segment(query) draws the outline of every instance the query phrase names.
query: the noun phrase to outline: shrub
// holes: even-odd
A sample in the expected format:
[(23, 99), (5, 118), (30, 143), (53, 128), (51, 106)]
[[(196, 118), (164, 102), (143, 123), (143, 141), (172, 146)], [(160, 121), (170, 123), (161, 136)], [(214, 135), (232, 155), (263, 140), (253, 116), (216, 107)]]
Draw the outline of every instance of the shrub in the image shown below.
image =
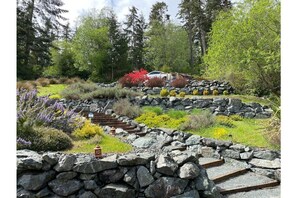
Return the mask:
[(198, 130), (202, 128), (205, 128), (214, 124), (215, 120), (213, 115), (208, 111), (202, 111), (200, 114), (190, 115), (184, 124), (183, 123), (180, 127), (181, 130)]
[(176, 91), (175, 90), (171, 90), (169, 93), (170, 96), (176, 96)]
[(116, 114), (120, 115), (124, 115), (130, 117), (128, 118), (133, 118), (137, 117), (142, 113), (140, 107), (135, 105), (132, 105), (129, 101), (128, 99), (120, 99), (115, 103), (114, 104), (112, 108)]
[(224, 90), (223, 93), (223, 95), (229, 95), (229, 92), (226, 90)]
[(144, 83), (149, 78), (145, 75), (149, 72), (145, 71), (147, 70), (141, 69), (138, 71), (134, 71), (130, 73), (126, 74), (121, 78), (120, 77), (119, 82), (122, 86), (123, 87), (130, 87), (137, 86)]
[(36, 126), (46, 126), (58, 129), (68, 133), (72, 132), (77, 126), (79, 115), (72, 110), (64, 108), (62, 104), (57, 102), (52, 103), (48, 97), (37, 97), (37, 90), (28, 91), (24, 89), (17, 90), (17, 133), (20, 134), (27, 129)]
[(186, 79), (184, 78), (178, 78), (176, 79), (171, 82), (171, 86), (175, 87), (176, 88), (184, 88), (188, 83)]
[(141, 116), (135, 119), (137, 122), (146, 124), (147, 126), (152, 127), (157, 127), (174, 128), (178, 128), (184, 121), (185, 123), (186, 118), (175, 119), (170, 117), (170, 116), (165, 114), (159, 115), (153, 112), (148, 112), (141, 115)]
[(92, 124), (90, 120), (86, 120), (84, 124), (81, 128), (76, 129), (72, 134), (75, 137), (79, 139), (88, 139), (94, 137), (96, 135), (100, 135), (101, 137), (103, 133), (103, 129), (98, 125), (94, 124)]
[(157, 115), (161, 115), (163, 113), (163, 109), (161, 107), (157, 106), (156, 107), (150, 106), (145, 106), (147, 107), (143, 107), (142, 109), (144, 113), (151, 112), (153, 112), (157, 114)]
[(160, 96), (162, 97), (166, 97), (170, 94), (169, 93), (167, 89), (162, 89), (160, 92)]
[(224, 139), (228, 138), (228, 133), (226, 129), (222, 128), (216, 128), (214, 132), (214, 136), (212, 136), (216, 139)]
[(239, 115), (231, 115), (230, 118), (234, 121), (241, 121), (244, 119)]
[(198, 95), (199, 93), (199, 91), (197, 90), (193, 90), (193, 95)]
[(208, 90), (204, 90), (203, 93), (203, 95), (209, 95), (209, 91)]
[(185, 92), (180, 92), (179, 95), (180, 97), (184, 98), (186, 94)]
[(172, 110), (170, 110), (167, 112), (165, 113), (170, 117), (176, 119), (184, 118), (187, 114), (185, 111), (183, 111), (171, 109)]
[(50, 80), (49, 78), (49, 83), (52, 84), (59, 84), (59, 80), (55, 78), (51, 78)]
[(153, 78), (147, 80), (146, 85), (148, 87), (163, 87), (165, 84), (165, 80), (157, 77), (153, 77)]
[(50, 84), (50, 80), (47, 78), (38, 78), (36, 81), (38, 85), (44, 87)]
[(18, 134), (19, 137), (17, 141), (17, 149), (28, 149), (38, 151), (59, 151), (71, 148), (72, 146), (72, 141), (70, 137), (66, 134), (63, 131), (52, 128), (41, 126), (37, 127), (27, 128), (26, 132), (22, 134)]
[(214, 91), (213, 89), (213, 95), (219, 95), (219, 91), (215, 89)]
[(216, 116), (216, 122), (221, 125), (226, 126), (231, 128), (235, 126), (233, 123), (232, 119), (231, 118), (227, 116), (219, 115), (220, 116)]
[(272, 144), (274, 144), (278, 147), (280, 147), (281, 141), (281, 122), (280, 118), (275, 115), (272, 117), (271, 117), (266, 125), (265, 129), (264, 134)]
[(20, 81), (18, 82), (17, 83), (17, 89), (21, 89), (32, 90), (36, 88), (36, 83), (35, 85), (31, 82), (33, 81), (29, 81), (23, 82), (25, 81)]

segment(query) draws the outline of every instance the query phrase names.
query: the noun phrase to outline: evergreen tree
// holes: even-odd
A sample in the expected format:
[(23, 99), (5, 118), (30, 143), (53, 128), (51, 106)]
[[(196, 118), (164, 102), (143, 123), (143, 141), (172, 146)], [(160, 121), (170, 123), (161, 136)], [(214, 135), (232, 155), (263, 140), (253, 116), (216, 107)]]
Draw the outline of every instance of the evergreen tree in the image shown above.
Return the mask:
[(21, 79), (29, 79), (34, 78), (34, 66), (40, 66), (42, 67), (50, 65), (50, 54), (49, 49), (53, 41), (57, 35), (58, 29), (64, 25), (59, 21), (66, 19), (61, 15), (67, 11), (60, 8), (64, 3), (60, 0), (53, 0), (49, 1), (43, 0), (22, 0), (17, 2), (17, 77)]

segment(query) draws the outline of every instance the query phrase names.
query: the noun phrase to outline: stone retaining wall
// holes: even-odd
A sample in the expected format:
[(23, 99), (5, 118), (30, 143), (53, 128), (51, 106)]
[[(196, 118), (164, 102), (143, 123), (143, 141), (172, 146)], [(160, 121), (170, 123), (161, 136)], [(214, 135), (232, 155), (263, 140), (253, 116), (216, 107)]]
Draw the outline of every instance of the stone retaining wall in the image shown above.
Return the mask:
[(92, 154), (65, 154), (54, 152), (39, 153), (28, 150), (17, 150), (17, 197), (65, 197), (94, 198), (98, 197), (105, 198), (122, 198), (145, 197), (159, 198), (168, 197), (190, 197), (194, 198), (205, 197), (211, 197), (216, 198), (221, 196), (218, 191), (213, 182), (208, 179), (205, 169), (199, 165), (195, 152), (186, 152), (181, 154), (173, 153), (175, 152), (158, 154), (148, 152), (136, 153), (131, 153), (123, 155), (114, 154), (97, 160)]
[[(247, 118), (270, 118), (273, 112), (272, 109), (267, 106), (263, 106), (258, 103), (244, 103), (239, 99), (223, 98), (219, 98), (207, 99), (199, 97), (187, 98), (182, 99), (182, 98), (171, 97), (161, 98), (149, 98), (147, 95), (142, 97), (137, 97), (130, 99), (131, 103), (141, 106), (160, 106), (165, 109), (190, 110), (194, 108), (208, 109), (215, 115), (230, 115), (237, 114)], [(95, 104), (100, 108), (104, 107), (109, 110), (116, 101), (115, 99), (94, 99), (89, 101), (73, 100), (67, 100), (63, 99), (59, 101), (61, 101), (65, 106), (69, 106), (73, 108), (82, 109), (89, 111), (90, 105)]]

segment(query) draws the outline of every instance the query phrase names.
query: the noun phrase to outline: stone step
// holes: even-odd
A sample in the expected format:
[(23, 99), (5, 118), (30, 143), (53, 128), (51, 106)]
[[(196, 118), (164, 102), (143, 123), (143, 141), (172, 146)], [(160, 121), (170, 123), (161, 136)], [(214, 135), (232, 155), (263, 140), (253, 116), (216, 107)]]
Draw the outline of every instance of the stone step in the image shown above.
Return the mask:
[(223, 181), (236, 176), (241, 175), (249, 171), (245, 168), (239, 168), (226, 164), (222, 164), (222, 165), (214, 167), (207, 168), (206, 170), (208, 175), (210, 179), (216, 183)]
[(209, 158), (205, 157), (200, 157), (199, 159), (199, 163), (202, 167), (207, 168), (218, 166), (222, 165), (223, 163), (224, 165), (224, 160), (222, 159)]
[(223, 197), (226, 198), (280, 198), (281, 192), (281, 188), (280, 186), (276, 186), (276, 187), (265, 188), (263, 189), (253, 190), (245, 192), (241, 192), (232, 194), (228, 194)]
[(220, 190), (221, 194), (225, 195), (228, 194), (232, 194), (236, 193), (243, 192), (265, 188), (278, 186), (279, 182), (276, 180), (274, 180), (264, 176), (256, 174), (252, 172), (248, 172), (244, 174), (234, 177), (222, 182), (216, 184), (216, 185)]

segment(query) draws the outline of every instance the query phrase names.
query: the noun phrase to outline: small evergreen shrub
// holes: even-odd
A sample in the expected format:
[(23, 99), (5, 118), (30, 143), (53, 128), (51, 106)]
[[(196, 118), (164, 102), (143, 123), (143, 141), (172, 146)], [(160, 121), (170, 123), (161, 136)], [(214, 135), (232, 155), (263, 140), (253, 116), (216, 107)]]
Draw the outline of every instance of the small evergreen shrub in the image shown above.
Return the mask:
[(233, 127), (235, 127), (231, 118), (227, 116), (219, 115), (220, 116), (216, 116), (216, 121), (218, 124), (232, 128)]
[(224, 90), (223, 93), (223, 95), (229, 95), (229, 92), (226, 90)]
[(169, 93), (167, 89), (162, 89), (160, 92), (160, 96), (162, 97), (166, 97), (170, 94)]
[(142, 112), (139, 106), (133, 105), (130, 103), (128, 99), (120, 99), (115, 103), (114, 104), (112, 108), (116, 114), (120, 115), (124, 115), (129, 117), (130, 118), (134, 118), (140, 116)]
[(181, 130), (199, 130), (199, 129), (208, 127), (214, 124), (215, 123), (215, 119), (211, 112), (207, 111), (203, 111), (199, 114), (190, 115), (185, 123), (183, 123), (180, 127)]
[(197, 90), (193, 90), (193, 95), (198, 95), (199, 93), (199, 91)]
[(209, 95), (209, 91), (208, 90), (204, 90), (203, 93), (203, 95)]
[(180, 92), (179, 95), (180, 97), (184, 98), (186, 94), (185, 92)]
[(188, 81), (184, 78), (178, 78), (176, 79), (171, 82), (171, 86), (175, 87), (176, 88), (184, 88), (188, 83)]
[(230, 118), (234, 121), (242, 121), (243, 119), (244, 118), (239, 115), (231, 115)]
[(169, 93), (169, 96), (174, 96), (175, 97), (177, 95), (175, 90), (171, 90)]
[(101, 137), (103, 133), (103, 129), (98, 125), (94, 124), (92, 124), (90, 120), (86, 120), (84, 124), (81, 128), (76, 129), (72, 134), (75, 137), (79, 139), (88, 139), (94, 137), (96, 135), (100, 135)]
[(153, 77), (153, 78), (147, 80), (146, 85), (148, 87), (163, 87), (165, 84), (165, 80), (157, 77)]
[(214, 91), (213, 89), (213, 95), (216, 95), (214, 96), (219, 95), (219, 91), (215, 89)]

